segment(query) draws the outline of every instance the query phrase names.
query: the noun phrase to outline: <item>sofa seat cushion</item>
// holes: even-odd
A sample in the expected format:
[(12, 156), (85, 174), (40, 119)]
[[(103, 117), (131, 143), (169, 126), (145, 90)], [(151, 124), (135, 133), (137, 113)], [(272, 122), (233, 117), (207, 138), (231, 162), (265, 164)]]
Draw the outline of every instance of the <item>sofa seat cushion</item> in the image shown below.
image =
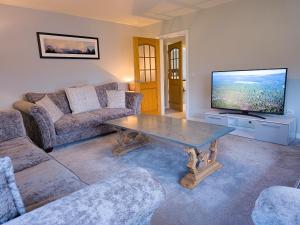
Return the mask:
[(17, 185), (20, 191), (24, 204), (26, 208), (26, 211), (30, 211), (57, 199), (67, 195), (75, 191), (87, 186), (87, 185), (80, 181), (79, 178), (63, 166), (54, 160), (49, 160), (47, 161), (35, 166), (22, 171), (15, 174), (16, 180)]
[(134, 110), (133, 109), (121, 108), (113, 108), (115, 109), (108, 108), (104, 108), (98, 110), (87, 112), (76, 114), (67, 114), (65, 115), (59, 120), (55, 123), (55, 127), (57, 135), (61, 135), (79, 131), (85, 129), (94, 128), (102, 124), (106, 121), (112, 119), (120, 118), (126, 116), (132, 115), (134, 114)]
[(14, 172), (18, 172), (30, 167), (34, 166), (51, 159), (45, 152), (32, 143), (30, 139), (26, 137), (21, 137), (2, 142), (0, 144), (0, 157), (4, 157), (7, 156), (11, 158), (13, 165), (14, 168)]
[(91, 113), (100, 117), (104, 123), (105, 121), (119, 118), (135, 114), (133, 109), (123, 108), (102, 108), (104, 109), (94, 111), (92, 112)]
[(65, 115), (54, 124), (55, 126), (56, 134), (59, 135), (70, 133), (78, 131), (92, 127), (96, 127), (100, 125), (103, 122), (101, 117), (100, 117), (92, 112), (86, 112), (75, 114), (67, 114)]

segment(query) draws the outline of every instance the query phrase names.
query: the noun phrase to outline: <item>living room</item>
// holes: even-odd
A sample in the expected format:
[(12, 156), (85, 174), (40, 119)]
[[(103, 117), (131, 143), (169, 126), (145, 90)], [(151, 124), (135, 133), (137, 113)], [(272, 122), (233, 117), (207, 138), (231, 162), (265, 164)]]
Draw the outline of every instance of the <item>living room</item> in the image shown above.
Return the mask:
[[(1, 201), (0, 224), (151, 224), (155, 225), (206, 224), (218, 225), (225, 224), (299, 224), (300, 196), (299, 185), (300, 169), (300, 107), (298, 98), (300, 85), (300, 44), (300, 2), (296, 0), (224, 0), (104, 1), (100, 0), (84, 1), (62, 1), (0, 0), (0, 78), (0, 119)], [(239, 110), (214, 104), (215, 79), (220, 71), (230, 76), (236, 73), (258, 73), (271, 74), (276, 70), (282, 73), (282, 81), (277, 91), (280, 108), (260, 108), (256, 110), (245, 110), (245, 103)], [(89, 43), (88, 53), (73, 52), (76, 40), (79, 46)], [(72, 52), (54, 52), (67, 41)], [(238, 112), (254, 114), (267, 119), (234, 114)], [(259, 103), (263, 95), (269, 96), (267, 87), (255, 101)], [(59, 47), (50, 49), (46, 42), (50, 40)], [(272, 101), (265, 101), (265, 105), (271, 106)]]

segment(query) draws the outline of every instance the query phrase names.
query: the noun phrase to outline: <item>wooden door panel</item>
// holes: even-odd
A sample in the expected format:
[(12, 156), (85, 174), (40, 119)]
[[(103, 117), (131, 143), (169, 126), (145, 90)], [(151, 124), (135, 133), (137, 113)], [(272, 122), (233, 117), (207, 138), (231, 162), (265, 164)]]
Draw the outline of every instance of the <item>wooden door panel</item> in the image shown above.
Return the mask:
[(143, 96), (143, 98), (142, 111), (147, 114), (155, 114), (155, 113), (157, 110), (157, 91), (154, 87), (154, 89), (145, 89), (141, 90), (141, 92)]
[(171, 109), (174, 109), (179, 111), (183, 111), (183, 91), (182, 70), (182, 42), (178, 42), (167, 46), (169, 47), (168, 48), (168, 58), (169, 68), (168, 72), (169, 90), (169, 105)]
[(171, 87), (170, 85), (171, 92), (172, 90), (172, 95), (170, 95), (169, 103), (170, 107), (170, 108), (180, 111), (182, 110), (182, 104), (178, 99), (182, 98), (182, 89), (180, 85), (172, 85)]
[(142, 93), (143, 95), (142, 105), (141, 109), (142, 113), (153, 114), (160, 114), (161, 111), (160, 100), (160, 48), (158, 39), (154, 39), (138, 37), (133, 37), (134, 51), (134, 63), (135, 75), (136, 91)]

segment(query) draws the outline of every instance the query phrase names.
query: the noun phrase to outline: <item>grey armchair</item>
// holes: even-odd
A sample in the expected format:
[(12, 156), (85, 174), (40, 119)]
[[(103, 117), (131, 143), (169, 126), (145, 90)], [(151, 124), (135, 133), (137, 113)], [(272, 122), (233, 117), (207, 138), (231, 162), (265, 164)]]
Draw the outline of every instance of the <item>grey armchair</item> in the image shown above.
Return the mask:
[(298, 182), (295, 188), (291, 187), (276, 186), (268, 188), (262, 191), (262, 192), (256, 201), (254, 209), (252, 213), (252, 219), (255, 225), (300, 225), (300, 186)]

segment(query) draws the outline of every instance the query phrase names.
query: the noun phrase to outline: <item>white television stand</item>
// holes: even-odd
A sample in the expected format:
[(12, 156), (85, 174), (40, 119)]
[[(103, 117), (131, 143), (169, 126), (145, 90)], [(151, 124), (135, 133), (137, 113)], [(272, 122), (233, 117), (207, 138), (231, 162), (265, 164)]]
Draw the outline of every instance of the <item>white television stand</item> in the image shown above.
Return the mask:
[(230, 134), (244, 137), (270, 142), (283, 145), (288, 145), (295, 140), (296, 136), (296, 119), (292, 117), (276, 115), (263, 115), (266, 119), (257, 118), (245, 115), (227, 114), (222, 114), (218, 111), (214, 111), (205, 113), (205, 122), (220, 125), (231, 127), (237, 129)]

